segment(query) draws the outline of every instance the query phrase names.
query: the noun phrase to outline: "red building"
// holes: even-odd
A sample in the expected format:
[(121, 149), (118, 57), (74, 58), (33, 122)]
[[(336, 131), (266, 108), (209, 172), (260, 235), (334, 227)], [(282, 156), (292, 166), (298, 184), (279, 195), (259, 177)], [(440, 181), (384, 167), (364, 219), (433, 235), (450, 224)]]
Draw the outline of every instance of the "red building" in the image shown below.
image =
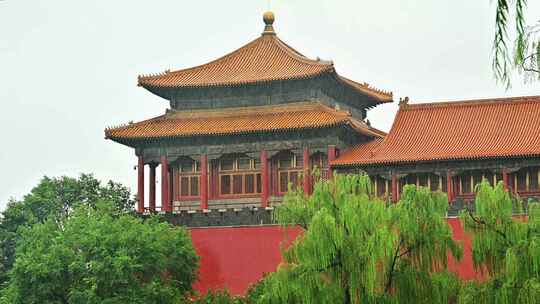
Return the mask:
[[(325, 179), (335, 172), (367, 172), (372, 178), (375, 192), (396, 202), (404, 184), (414, 184), (441, 190), (448, 193), (451, 217), (474, 197), (473, 186), (484, 178), (494, 183), (502, 180), (509, 189), (522, 197), (540, 197), (540, 96), (499, 99), (421, 104), (409, 103), (408, 98), (401, 100), (399, 110), (389, 134), (373, 128), (366, 119), (367, 111), (380, 104), (394, 101), (392, 94), (346, 78), (337, 73), (332, 62), (308, 58), (278, 38), (273, 27), (274, 15), (269, 12), (264, 15), (265, 26), (261, 36), (238, 49), (214, 61), (192, 68), (139, 77), (139, 86), (169, 101), (170, 106), (163, 115), (143, 121), (106, 129), (106, 138), (133, 148), (138, 159), (138, 213), (163, 212), (174, 223), (191, 227), (252, 226), (248, 228), (201, 228), (192, 230), (194, 242), (202, 258), (202, 274), (198, 289), (228, 286), (236, 293), (242, 292), (265, 271), (272, 271), (279, 262), (279, 244), (284, 236), (272, 223), (271, 212), (291, 184), (310, 192), (313, 182), (312, 172), (317, 169)], [(156, 203), (156, 169), (159, 165), (161, 169), (160, 183), (161, 203)], [(458, 268), (464, 277), (473, 277), (472, 269)], [(458, 238), (464, 238), (456, 223), (452, 223)], [(145, 181), (145, 167), (149, 168), (149, 180)], [(219, 269), (228, 269), (221, 277)], [(245, 259), (233, 259), (241, 254)], [(144, 191), (147, 181), (149, 194)], [(294, 237), (298, 231), (289, 233)]]
[(337, 159), (331, 163), (334, 169), (348, 171), (363, 170), (372, 176), (375, 189), (382, 196), (390, 196), (394, 202), (399, 198), (400, 191), (405, 184), (414, 184), (429, 187), (433, 190), (442, 190), (448, 194), (452, 214), (474, 198), (474, 185), (486, 178), (492, 185), (502, 180), (510, 191), (523, 198), (540, 197), (540, 96), (505, 98), (452, 102), (445, 102), (414, 104), (402, 101), (391, 130), (385, 138), (357, 145), (348, 149)]

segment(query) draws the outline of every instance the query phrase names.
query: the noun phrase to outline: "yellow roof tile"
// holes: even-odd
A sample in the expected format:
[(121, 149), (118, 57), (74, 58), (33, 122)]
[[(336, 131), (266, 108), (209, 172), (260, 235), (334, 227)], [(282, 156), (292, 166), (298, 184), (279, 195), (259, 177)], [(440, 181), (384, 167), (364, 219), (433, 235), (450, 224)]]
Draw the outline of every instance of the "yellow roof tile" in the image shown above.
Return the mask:
[(147, 120), (105, 130), (106, 137), (115, 140), (127, 140), (178, 137), (239, 134), (244, 133), (265, 132), (285, 130), (321, 128), (342, 124), (347, 124), (356, 130), (370, 136), (385, 136), (382, 132), (371, 128), (364, 123), (356, 120), (346, 111), (336, 110), (317, 102), (301, 102), (288, 104), (237, 108), (229, 108), (216, 110), (172, 111), (164, 115)]
[(452, 102), (446, 102), (403, 105), (398, 112), (391, 130), (384, 140), (358, 145), (347, 150), (331, 164), (338, 166), (343, 165), (362, 165), (441, 160), (476, 159), (499, 157), (520, 157), (540, 155), (540, 96), (505, 98)]

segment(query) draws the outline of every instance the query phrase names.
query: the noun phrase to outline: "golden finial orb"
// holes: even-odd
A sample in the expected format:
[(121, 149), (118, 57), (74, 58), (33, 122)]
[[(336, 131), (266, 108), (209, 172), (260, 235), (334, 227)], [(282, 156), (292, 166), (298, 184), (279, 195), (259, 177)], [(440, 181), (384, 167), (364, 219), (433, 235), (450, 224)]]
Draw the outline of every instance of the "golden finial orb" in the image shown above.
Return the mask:
[(268, 11), (263, 14), (263, 19), (266, 25), (271, 25), (273, 24), (275, 20), (275, 16), (273, 12), (272, 11)]
[(268, 11), (263, 14), (263, 20), (265, 24), (263, 35), (275, 35), (275, 32), (273, 26), (275, 19), (274, 13), (270, 11)]

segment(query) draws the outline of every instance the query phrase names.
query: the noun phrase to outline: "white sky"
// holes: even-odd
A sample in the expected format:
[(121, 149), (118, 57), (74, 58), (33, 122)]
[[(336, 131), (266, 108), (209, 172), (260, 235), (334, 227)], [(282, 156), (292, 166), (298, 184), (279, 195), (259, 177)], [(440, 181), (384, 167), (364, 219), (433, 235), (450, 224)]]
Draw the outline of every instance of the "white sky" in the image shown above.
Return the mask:
[[(194, 1), (16, 0), (0, 0), (0, 187), (0, 210), (10, 197), (20, 198), (34, 186), (42, 176), (77, 175), (82, 172), (92, 172), (102, 180), (113, 179), (129, 186), (134, 190), (136, 185), (135, 157), (132, 149), (104, 139), (103, 131), (106, 126), (149, 118), (163, 113), (169, 103), (136, 86), (137, 74), (189, 67), (206, 62), (235, 49), (257, 37), (263, 30), (262, 13), (269, 7), (268, 0), (217, 1), (203, 0)], [(279, 37), (306, 55), (334, 61), (338, 73), (358, 81), (365, 81), (381, 89), (394, 91), (395, 101), (407, 95), (415, 102), (540, 94), (540, 83), (524, 84), (517, 78), (508, 92), (493, 80), (490, 58), (494, 26), (494, 2), (487, 0), (380, 0), (376, 1), (356, 0), (275, 0), (269, 5), (276, 14), (275, 27)], [(389, 131), (397, 108), (396, 104), (381, 106), (369, 112), (368, 117), (374, 126)], [(530, 23), (540, 18), (540, 1), (529, 1)]]

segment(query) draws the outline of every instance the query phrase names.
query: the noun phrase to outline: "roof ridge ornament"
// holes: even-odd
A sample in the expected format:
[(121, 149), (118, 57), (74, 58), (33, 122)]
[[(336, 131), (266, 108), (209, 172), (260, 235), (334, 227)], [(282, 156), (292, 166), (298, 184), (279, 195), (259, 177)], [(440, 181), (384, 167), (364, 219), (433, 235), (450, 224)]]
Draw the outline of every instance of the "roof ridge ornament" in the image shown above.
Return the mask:
[(273, 24), (275, 20), (275, 16), (273, 12), (272, 11), (268, 11), (263, 14), (263, 20), (265, 24), (265, 27), (263, 32), (262, 35), (276, 35), (275, 30), (274, 32)]
[(406, 107), (409, 103), (409, 97), (407, 96), (404, 98), (400, 98), (399, 103), (400, 104), (398, 104), (400, 108), (402, 107)]

